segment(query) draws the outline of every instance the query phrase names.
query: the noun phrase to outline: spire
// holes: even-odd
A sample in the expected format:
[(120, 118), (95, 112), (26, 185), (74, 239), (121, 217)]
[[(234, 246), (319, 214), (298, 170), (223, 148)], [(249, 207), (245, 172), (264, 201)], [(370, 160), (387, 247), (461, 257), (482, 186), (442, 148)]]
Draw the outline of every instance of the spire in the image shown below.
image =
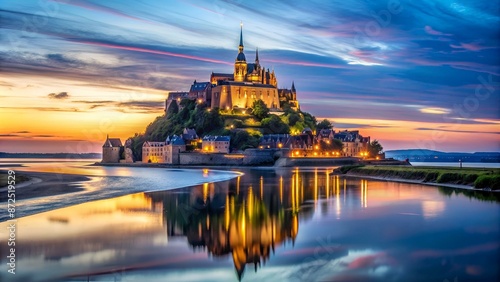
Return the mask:
[(241, 22), (240, 26), (241, 30), (240, 31), (240, 41), (238, 49), (239, 50), (238, 55), (236, 59), (236, 61), (245, 61), (246, 63), (246, 59), (245, 56), (243, 52), (244, 49), (243, 42), (242, 28), (243, 24)]
[(255, 62), (258, 63), (259, 61), (258, 52), (258, 48), (256, 48), (256, 57)]
[(239, 46), (241, 50), (239, 51), (242, 52), (243, 50), (243, 39), (242, 30), (243, 24), (241, 21), (240, 26), (240, 41)]
[(295, 86), (294, 85), (294, 81), (292, 81), (292, 85), (291, 90), (292, 92), (296, 92)]

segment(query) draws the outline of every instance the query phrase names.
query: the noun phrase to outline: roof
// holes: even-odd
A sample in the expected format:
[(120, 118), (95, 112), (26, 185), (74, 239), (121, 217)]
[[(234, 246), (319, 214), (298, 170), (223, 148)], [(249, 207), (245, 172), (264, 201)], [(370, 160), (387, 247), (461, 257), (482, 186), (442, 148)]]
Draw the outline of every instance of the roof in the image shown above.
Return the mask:
[(183, 97), (186, 97), (190, 94), (187, 92), (169, 92), (168, 94), (168, 98), (166, 98), (170, 100)]
[(103, 147), (121, 147), (122, 145), (121, 140), (118, 138), (109, 138), (109, 136), (107, 136), (107, 138), (104, 144), (103, 143)]
[(238, 53), (238, 55), (236, 59), (236, 61), (246, 61), (246, 60), (245, 56), (243, 52), (239, 52), (241, 53)]
[(230, 142), (230, 136), (210, 136), (208, 135), (203, 137), (202, 141), (214, 141), (221, 142), (225, 141), (226, 142)]
[(230, 140), (230, 136), (216, 136), (215, 141), (225, 141), (229, 142)]
[(169, 144), (172, 145), (185, 145), (185, 144), (184, 140), (179, 136), (175, 135), (171, 137), (170, 140)]
[(345, 130), (338, 133), (334, 134), (334, 139), (338, 139), (344, 142), (353, 142), (357, 139), (359, 138), (359, 140), (363, 139), (364, 138), (360, 135), (358, 130), (354, 131), (349, 131)]
[(201, 91), (206, 89), (212, 83), (208, 82), (196, 82), (191, 85), (190, 91)]
[(212, 73), (212, 76), (219, 77), (230, 77), (232, 78), (234, 74), (230, 73), (232, 74), (224, 73)]
[(327, 137), (331, 134), (334, 133), (332, 129), (321, 129), (318, 134), (318, 135), (322, 136)]
[(183, 139), (189, 140), (198, 139), (198, 136), (195, 130), (196, 129), (193, 129), (185, 128), (182, 135)]
[(267, 134), (269, 135), (264, 135), (260, 138), (260, 142), (286, 142), (290, 136), (289, 134)]
[(243, 82), (227, 81), (224, 81), (218, 85), (223, 85), (242, 86), (247, 86), (265, 88), (270, 88), (274, 89), (277, 88), (272, 85), (268, 84), (264, 84), (247, 82)]
[(256, 64), (252, 63), (248, 64), (247, 65), (247, 73), (252, 73), (256, 68)]
[(150, 141), (146, 141), (143, 143), (143, 147), (161, 147), (165, 145), (165, 142), (156, 142)]

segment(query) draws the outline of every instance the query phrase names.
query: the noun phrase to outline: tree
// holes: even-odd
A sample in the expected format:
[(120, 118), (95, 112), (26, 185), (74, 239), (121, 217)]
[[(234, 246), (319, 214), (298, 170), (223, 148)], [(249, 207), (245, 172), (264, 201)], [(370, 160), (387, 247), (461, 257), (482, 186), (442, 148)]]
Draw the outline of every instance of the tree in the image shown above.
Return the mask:
[(167, 110), (167, 116), (170, 116), (174, 114), (177, 114), (179, 110), (178, 106), (176, 101), (171, 101), (171, 102)]
[(323, 120), (316, 125), (316, 130), (318, 131), (324, 129), (329, 129), (333, 128), (333, 124), (329, 121), (326, 119)]
[(316, 118), (312, 115), (306, 112), (300, 112), (303, 116), (304, 122), (304, 126), (307, 127), (311, 128), (312, 130), (316, 129), (316, 125), (317, 123)]
[(236, 148), (238, 150), (243, 150), (249, 148), (255, 148), (258, 146), (259, 142), (259, 136), (252, 135), (248, 133), (248, 132), (244, 130), (241, 130), (232, 135), (231, 140), (231, 146), (232, 148)]
[(243, 121), (238, 119), (234, 119), (233, 122), (233, 124), (232, 124), (234, 128), (240, 128), (244, 127), (244, 125)]
[(265, 103), (261, 100), (260, 99), (255, 101), (254, 100), (252, 107), (252, 114), (256, 117), (261, 120), (269, 116), (269, 110)]
[(211, 132), (212, 131), (223, 128), (224, 122), (224, 121), (221, 116), (218, 108), (214, 108), (209, 111), (204, 111), (200, 112), (199, 119), (197, 120), (196, 129), (197, 133), (201, 135), (204, 135)]
[(300, 122), (300, 117), (297, 113), (293, 112), (288, 115), (288, 122), (289, 126), (294, 126), (299, 120)]
[(370, 157), (374, 157), (381, 153), (383, 151), (383, 147), (382, 146), (379, 142), (378, 140), (373, 140), (368, 146), (368, 152)]
[(266, 118), (263, 119), (261, 123), (264, 128), (270, 133), (275, 134), (286, 134), (290, 132), (290, 129), (288, 125), (282, 121), (279, 117), (275, 115), (271, 115), (270, 117)]

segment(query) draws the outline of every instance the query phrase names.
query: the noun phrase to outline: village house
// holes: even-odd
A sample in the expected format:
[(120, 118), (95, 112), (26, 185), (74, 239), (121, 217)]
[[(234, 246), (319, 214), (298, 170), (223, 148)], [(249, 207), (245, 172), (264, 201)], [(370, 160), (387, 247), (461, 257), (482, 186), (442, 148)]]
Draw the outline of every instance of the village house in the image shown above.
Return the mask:
[(267, 134), (269, 135), (264, 135), (260, 138), (259, 143), (259, 148), (262, 149), (276, 149), (276, 148), (280, 149), (284, 147), (291, 135), (287, 134)]
[(362, 157), (366, 155), (368, 150), (368, 146), (370, 143), (370, 137), (364, 137), (360, 135), (358, 130), (352, 131), (344, 130), (346, 131), (340, 131), (334, 135), (334, 139), (337, 139), (343, 142), (343, 150), (342, 155), (348, 157)]
[(230, 149), (230, 137), (228, 136), (206, 136), (202, 138), (202, 151), (205, 153), (229, 153)]
[(144, 142), (142, 149), (142, 163), (157, 163), (176, 164), (180, 164), (179, 158), (180, 158), (179, 154), (186, 151), (186, 145), (184, 141), (180, 136), (175, 135), (167, 137), (164, 142), (156, 142), (148, 141)]

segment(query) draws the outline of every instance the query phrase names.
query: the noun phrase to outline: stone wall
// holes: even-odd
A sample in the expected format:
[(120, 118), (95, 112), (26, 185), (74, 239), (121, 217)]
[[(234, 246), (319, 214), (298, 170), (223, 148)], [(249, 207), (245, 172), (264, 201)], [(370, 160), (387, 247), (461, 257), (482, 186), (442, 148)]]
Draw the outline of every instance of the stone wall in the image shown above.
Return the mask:
[(243, 166), (272, 165), (274, 164), (275, 160), (279, 158), (279, 150), (275, 149), (267, 149), (263, 150), (255, 149), (246, 149), (243, 154), (225, 154), (213, 153), (209, 154), (205, 153), (198, 153), (192, 152), (180, 153), (179, 157), (180, 159), (180, 165), (200, 165)]
[(219, 165), (240, 166), (243, 164), (243, 160), (244, 156), (239, 154), (218, 154), (214, 153), (210, 154), (202, 153), (189, 152), (182, 153), (182, 151), (179, 155), (180, 165)]
[(118, 163), (120, 162), (121, 148), (122, 147), (103, 147), (102, 162), (105, 163)]
[(359, 163), (359, 158), (350, 157), (334, 158), (321, 158), (299, 157), (295, 158), (285, 157), (281, 157), (276, 161), (275, 166), (280, 167), (308, 166), (334, 166), (347, 165), (352, 164)]

